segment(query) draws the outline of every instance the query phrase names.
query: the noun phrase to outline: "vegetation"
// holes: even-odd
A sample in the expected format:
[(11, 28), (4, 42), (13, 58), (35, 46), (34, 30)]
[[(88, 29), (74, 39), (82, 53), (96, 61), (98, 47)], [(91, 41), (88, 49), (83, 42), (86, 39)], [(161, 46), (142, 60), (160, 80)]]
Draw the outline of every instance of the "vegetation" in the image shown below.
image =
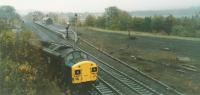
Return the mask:
[(56, 82), (52, 81), (51, 81), (46, 77), (45, 77), (48, 72), (47, 69), (47, 65), (45, 64), (41, 54), (40, 47), (40, 43), (37, 41), (35, 36), (30, 32), (24, 32), (16, 33), (7, 31), (3, 33), (2, 32), (0, 39), (0, 50), (1, 54), (0, 69), (1, 70), (0, 75), (0, 86), (4, 89), (0, 89), (0, 94), (7, 95), (50, 95), (60, 95), (61, 93), (56, 85)]
[[(0, 9), (0, 72), (0, 94), (3, 95), (62, 95), (62, 94), (59, 87), (57, 86), (57, 82), (54, 81), (56, 80), (51, 80), (47, 77), (50, 75), (47, 70), (47, 66), (44, 61), (41, 52), (41, 47), (40, 43), (37, 39), (37, 38), (34, 34), (24, 27), (22, 21), (20, 17), (16, 12), (14, 8), (10, 6), (1, 6)], [(17, 32), (12, 32), (11, 29), (15, 29), (15, 28), (19, 28), (22, 30)]]
[(66, 16), (62, 13), (58, 13), (50, 12), (46, 14), (40, 11), (32, 11), (34, 12), (29, 12), (26, 16), (26, 18), (31, 19), (33, 19), (37, 21), (42, 21), (44, 17), (50, 17), (53, 21), (54, 22), (64, 25), (68, 24), (67, 23), (67, 19), (68, 20)]
[(11, 29), (9, 28), (19, 27), (15, 25), (17, 25), (22, 22), (21, 21), (21, 20), (19, 15), (17, 14), (15, 9), (11, 6), (0, 6), (0, 33), (2, 30)]
[(94, 16), (90, 15), (89, 14), (86, 18), (85, 24), (89, 26), (95, 26), (95, 24), (96, 18)]
[(29, 12), (26, 16), (26, 18), (31, 19), (38, 20), (42, 20), (42, 19), (45, 15), (45, 14), (39, 11), (35, 11), (33, 12)]
[(88, 26), (97, 27), (106, 29), (117, 30), (131, 30), (147, 32), (154, 32), (169, 35), (187, 36), (194, 37), (200, 37), (200, 14), (196, 14), (196, 15), (191, 17), (187, 17), (177, 18), (172, 15), (166, 16), (167, 17), (157, 15), (150, 17), (131, 17), (131, 15), (126, 12), (121, 10), (116, 7), (110, 7), (106, 9), (104, 15), (96, 18), (96, 17), (89, 15), (86, 19), (85, 24)]
[(65, 15), (61, 14), (53, 13), (52, 12), (47, 14), (50, 18), (52, 18), (54, 22), (64, 25), (68, 24), (67, 23), (67, 19)]

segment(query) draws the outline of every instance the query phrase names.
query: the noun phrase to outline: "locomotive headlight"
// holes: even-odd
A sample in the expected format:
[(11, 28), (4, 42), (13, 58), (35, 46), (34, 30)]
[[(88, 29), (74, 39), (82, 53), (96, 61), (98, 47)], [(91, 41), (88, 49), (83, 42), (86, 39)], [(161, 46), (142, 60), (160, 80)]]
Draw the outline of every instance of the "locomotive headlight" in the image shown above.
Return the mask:
[(79, 70), (75, 70), (75, 75), (80, 75), (81, 73), (81, 71)]
[(97, 72), (97, 67), (92, 67), (91, 72)]

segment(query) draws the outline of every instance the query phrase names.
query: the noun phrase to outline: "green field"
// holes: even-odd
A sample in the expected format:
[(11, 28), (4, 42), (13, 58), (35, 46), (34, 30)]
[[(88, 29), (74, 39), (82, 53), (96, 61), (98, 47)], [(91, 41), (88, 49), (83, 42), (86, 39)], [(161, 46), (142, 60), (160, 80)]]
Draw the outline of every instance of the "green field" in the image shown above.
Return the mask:
[[(79, 31), (80, 36), (90, 42), (99, 48), (106, 51), (116, 57), (124, 61), (146, 73), (155, 78), (169, 85), (186, 94), (195, 95), (199, 95), (200, 91), (200, 85), (199, 81), (200, 79), (199, 72), (200, 64), (198, 64), (200, 61), (200, 40), (197, 38), (188, 38), (182, 37), (168, 36), (164, 35), (164, 36), (136, 32), (132, 32), (132, 40), (127, 35), (128, 33), (124, 31), (109, 31), (100, 29), (92, 28), (80, 28)], [(194, 67), (198, 71), (190, 71), (179, 67), (182, 65), (188, 65)], [(181, 61), (176, 58), (183, 57), (189, 59), (188, 61)]]

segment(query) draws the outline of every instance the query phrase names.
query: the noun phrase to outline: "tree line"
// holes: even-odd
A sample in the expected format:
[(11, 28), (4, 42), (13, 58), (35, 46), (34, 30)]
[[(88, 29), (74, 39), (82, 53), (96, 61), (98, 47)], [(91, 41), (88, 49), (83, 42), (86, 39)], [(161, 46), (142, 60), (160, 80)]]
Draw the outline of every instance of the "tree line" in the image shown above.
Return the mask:
[(55, 23), (63, 25), (67, 25), (67, 21), (68, 23), (71, 19), (68, 18), (64, 13), (60, 13), (52, 12), (46, 13), (46, 14), (40, 11), (32, 11), (34, 12), (29, 12), (25, 17), (29, 19), (31, 19), (37, 21), (41, 21), (44, 19), (42, 18), (49, 17), (53, 20), (53, 23)]
[(20, 16), (16, 11), (14, 7), (10, 6), (0, 6), (0, 31), (13, 28), (16, 27), (21, 23), (21, 19)]
[(128, 12), (121, 10), (116, 7), (108, 7), (110, 8), (106, 8), (104, 13), (102, 16), (98, 17), (96, 17), (92, 15), (87, 16), (85, 21), (85, 25), (89, 26), (102, 28), (106, 29), (117, 30), (125, 30), (125, 31), (129, 30), (146, 32), (163, 33), (161, 34), (172, 35), (185, 36), (196, 37), (200, 37), (200, 14), (195, 14), (194, 16), (190, 17), (182, 17), (178, 18), (172, 15), (165, 16), (157, 15), (150, 17), (132, 17)]

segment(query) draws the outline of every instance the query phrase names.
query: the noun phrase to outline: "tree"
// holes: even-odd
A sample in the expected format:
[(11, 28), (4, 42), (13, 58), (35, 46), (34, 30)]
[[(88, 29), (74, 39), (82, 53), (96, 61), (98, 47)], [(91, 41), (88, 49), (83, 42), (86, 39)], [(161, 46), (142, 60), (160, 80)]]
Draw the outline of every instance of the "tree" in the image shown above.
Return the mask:
[(170, 15), (166, 17), (165, 26), (165, 30), (169, 35), (172, 31), (173, 26), (176, 24), (176, 18), (174, 16)]
[(181, 25), (175, 25), (177, 26), (173, 26), (172, 29), (172, 33), (170, 34), (175, 35), (181, 35), (183, 31), (184, 32), (185, 32), (185, 28)]
[(2, 25), (0, 25), (1, 30), (3, 28), (13, 27), (15, 24), (16, 23), (21, 21), (20, 18), (19, 14), (17, 14), (15, 8), (11, 6), (1, 6), (0, 9), (0, 22), (4, 24)]
[(154, 16), (152, 20), (152, 26), (153, 30), (155, 30), (157, 32), (164, 31), (164, 26), (165, 28), (164, 22), (165, 24), (165, 18), (162, 16)]
[(34, 20), (42, 20), (42, 19), (45, 15), (45, 14), (39, 11), (32, 11), (34, 12), (29, 12), (26, 16), (26, 18)]
[(151, 17), (146, 17), (145, 16), (143, 25), (144, 31), (148, 31), (146, 32), (150, 31), (151, 33), (152, 29), (152, 21)]
[(131, 28), (131, 23), (132, 17), (125, 11), (121, 11), (119, 17), (119, 26), (120, 30), (129, 30), (130, 26)]
[(144, 19), (139, 17), (134, 17), (133, 20), (132, 25), (133, 23), (133, 29), (136, 30), (140, 31), (144, 31), (144, 27), (143, 29), (144, 25), (143, 26), (144, 22)]
[(93, 16), (92, 15), (88, 15), (86, 18), (85, 23), (87, 26), (95, 26), (96, 18)]
[(98, 17), (95, 23), (95, 26), (102, 28), (106, 28), (106, 18), (103, 16), (99, 17)]
[(106, 7), (105, 12), (103, 16), (105, 17), (105, 22), (106, 20), (105, 24), (106, 28), (110, 29), (119, 30), (117, 29), (122, 30), (127, 29), (127, 26), (130, 25), (131, 20), (131, 16), (125, 11), (123, 11), (119, 9), (116, 7), (110, 7), (108, 8), (107, 9)]
[(41, 53), (41, 49), (40, 44), (37, 39), (32, 32), (24, 31), (26, 32), (19, 32), (19, 34), (14, 32), (11, 32), (7, 31), (9, 32), (4, 32), (0, 37), (0, 46), (1, 58), (2, 56), (0, 63), (0, 85), (2, 89), (0, 89), (0, 94), (5, 95), (62, 95), (62, 94), (54, 81), (51, 81), (46, 77), (49, 72), (47, 72), (47, 65), (43, 59), (42, 58)]

